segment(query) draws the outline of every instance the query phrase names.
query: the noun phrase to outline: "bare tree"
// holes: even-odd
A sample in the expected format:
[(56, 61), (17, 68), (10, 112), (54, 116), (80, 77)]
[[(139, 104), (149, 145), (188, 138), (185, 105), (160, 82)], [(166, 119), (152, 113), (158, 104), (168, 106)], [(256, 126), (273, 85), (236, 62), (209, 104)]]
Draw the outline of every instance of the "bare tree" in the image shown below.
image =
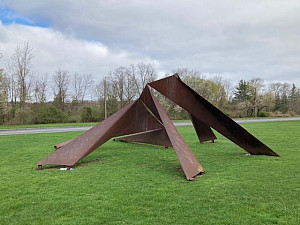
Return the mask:
[(177, 70), (174, 70), (173, 73), (177, 73), (181, 79), (183, 79), (188, 76), (191, 77), (197, 77), (203, 79), (205, 79), (205, 75), (198, 70), (194, 69), (184, 68), (177, 68)]
[(113, 75), (111, 72), (106, 78), (103, 83), (104, 86), (103, 87), (105, 86), (105, 90), (103, 89), (105, 96), (106, 94), (107, 106), (107, 114), (108, 116), (112, 114), (117, 111), (119, 107), (118, 100), (118, 92), (116, 84), (115, 86), (115, 82), (113, 79)]
[(175, 73), (177, 73), (182, 80), (193, 89), (202, 96), (207, 99), (210, 95), (209, 93), (211, 88), (211, 86), (207, 80), (205, 79), (205, 75), (203, 74), (199, 71), (194, 69), (184, 68), (177, 68), (179, 69), (172, 71)]
[(121, 66), (114, 70), (114, 71), (112, 75), (111, 79), (113, 87), (113, 88), (116, 92), (118, 99), (120, 103), (120, 108), (122, 108), (124, 106), (125, 102), (124, 90), (125, 88), (125, 81), (127, 73), (127, 68)]
[(124, 82), (124, 95), (126, 103), (128, 103), (132, 102), (135, 97), (137, 97), (138, 93), (138, 90), (136, 85), (136, 78), (134, 74), (130, 69), (130, 67), (126, 70), (126, 74)]
[(72, 79), (72, 93), (73, 91), (72, 97), (73, 101), (77, 103), (78, 103), (80, 100), (82, 104), (87, 94), (90, 93), (91, 88), (93, 84), (93, 78), (91, 74), (83, 74), (81, 75), (77, 73), (74, 73)]
[(287, 111), (289, 107), (288, 100), (288, 96), (291, 89), (291, 85), (287, 83), (271, 83), (269, 89), (274, 95), (275, 97), (275, 103), (274, 110), (279, 110), (283, 112), (285, 112)]
[(85, 98), (88, 94), (91, 94), (92, 87), (94, 82), (94, 78), (93, 78), (92, 74), (88, 74), (86, 73), (82, 75), (83, 79), (83, 83), (82, 92), (81, 102), (83, 102)]
[(78, 103), (80, 98), (82, 98), (82, 94), (83, 88), (82, 89), (83, 84), (83, 80), (82, 76), (77, 73), (73, 74), (71, 85), (72, 85), (72, 101), (76, 103)]
[(274, 108), (275, 104), (275, 97), (271, 91), (268, 91), (262, 94), (262, 98), (260, 110), (265, 109), (263, 110), (268, 112), (270, 111)]
[(99, 82), (95, 85), (94, 92), (94, 96), (97, 98), (98, 102), (103, 101), (104, 99), (104, 90), (105, 92), (104, 88), (105, 84), (104, 85), (104, 80), (103, 80)]
[(295, 112), (296, 106), (295, 108), (297, 101), (297, 89), (295, 84), (293, 82), (292, 87), (289, 94), (289, 110)]
[[(30, 112), (30, 108), (26, 107), (26, 101), (30, 100), (31, 88), (32, 83), (32, 79), (34, 72), (32, 69), (33, 50), (28, 42), (24, 44), (17, 46), (14, 51), (10, 61), (7, 67), (8, 80), (9, 90), (9, 96), (11, 104), (16, 110), (14, 111), (18, 117), (20, 123), (24, 123), (27, 118), (26, 118), (25, 114)], [(19, 109), (16, 109), (16, 105), (19, 105)]]
[[(177, 73), (181, 79), (183, 79), (187, 76), (191, 75), (191, 71), (187, 68), (177, 68), (177, 69), (173, 71), (173, 73)], [(169, 75), (168, 73), (167, 76)]]
[(281, 95), (284, 96), (288, 96), (291, 89), (291, 84), (285, 82), (285, 83), (282, 84), (281, 89)]
[(0, 124), (3, 124), (5, 120), (5, 116), (8, 112), (9, 107), (8, 106), (8, 80), (5, 74), (4, 73), (3, 69), (0, 68)]
[(213, 81), (215, 84), (216, 89), (215, 92), (215, 101), (218, 107), (221, 108), (225, 105), (224, 104), (228, 101), (228, 95), (225, 88), (225, 85), (228, 85), (227, 81), (223, 79), (220, 75), (216, 75), (213, 79)]
[[(138, 63), (135, 70), (134, 71), (133, 75), (135, 78), (135, 82), (137, 89), (139, 95), (140, 95), (146, 84), (153, 81), (157, 78), (157, 72), (155, 68), (152, 64), (146, 64), (142, 62)], [(132, 67), (131, 65), (130, 67)], [(132, 72), (132, 69), (131, 70)]]
[(45, 103), (46, 101), (47, 95), (48, 81), (47, 74), (46, 74), (43, 76), (35, 79), (35, 80), (33, 84), (33, 92), (34, 102), (37, 103)]
[(186, 68), (184, 69), (178, 69), (177, 74), (181, 77), (183, 81), (193, 89), (199, 94), (207, 100), (212, 102), (214, 100), (212, 86), (212, 82), (208, 80), (206, 80), (204, 75), (200, 72), (196, 70), (190, 70)]
[(269, 90), (273, 93), (275, 97), (280, 96), (281, 83), (271, 83), (269, 87)]
[(261, 105), (263, 98), (263, 93), (264, 81), (260, 78), (254, 78), (250, 80), (249, 83), (251, 95), (251, 100), (253, 107), (253, 114), (256, 118), (257, 117), (260, 110), (264, 107), (266, 106), (262, 105)]
[(231, 81), (228, 79), (223, 79), (223, 84), (226, 94), (228, 102), (229, 101), (233, 98), (233, 87)]
[(18, 96), (20, 103), (20, 108), (24, 107), (25, 102), (29, 99), (29, 89), (31, 84), (30, 83), (33, 73), (32, 69), (33, 49), (29, 44), (28, 42), (23, 45), (18, 45), (15, 50), (11, 59), (11, 63), (9, 66), (13, 74), (12, 78), (15, 74), (17, 79)]
[(17, 101), (18, 91), (17, 85), (18, 87), (17, 77), (10, 65), (8, 65), (5, 71), (6, 71), (7, 76), (8, 94), (8, 99), (12, 106), (15, 105), (16, 105)]
[(56, 102), (57, 107), (64, 111), (65, 103), (66, 103), (67, 95), (70, 79), (70, 78), (68, 70), (58, 69), (53, 75), (53, 80), (54, 84), (53, 89), (55, 98), (54, 99), (55, 104)]

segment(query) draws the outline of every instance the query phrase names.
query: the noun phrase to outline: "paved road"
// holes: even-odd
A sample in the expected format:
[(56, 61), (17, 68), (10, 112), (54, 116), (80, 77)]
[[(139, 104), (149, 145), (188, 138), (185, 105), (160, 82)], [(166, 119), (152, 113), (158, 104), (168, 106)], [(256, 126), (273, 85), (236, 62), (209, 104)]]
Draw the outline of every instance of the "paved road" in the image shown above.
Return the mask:
[[(45, 133), (67, 132), (81, 131), (85, 131), (91, 128), (91, 126), (84, 126), (80, 127), (67, 127), (47, 128), (33, 128), (19, 129), (1, 130), (0, 128), (0, 135), (7, 135), (24, 134)], [(254, 123), (265, 122), (286, 121), (293, 121), (300, 120), (300, 117), (294, 117), (290, 118), (281, 118), (267, 119), (263, 119), (235, 120), (238, 123)], [(193, 124), (190, 122), (174, 122), (175, 126), (190, 126)]]

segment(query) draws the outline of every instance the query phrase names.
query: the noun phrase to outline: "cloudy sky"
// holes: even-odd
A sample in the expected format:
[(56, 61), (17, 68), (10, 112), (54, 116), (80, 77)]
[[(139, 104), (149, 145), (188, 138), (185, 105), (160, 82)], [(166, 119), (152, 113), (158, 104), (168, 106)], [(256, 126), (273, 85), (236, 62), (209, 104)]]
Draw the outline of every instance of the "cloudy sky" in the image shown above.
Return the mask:
[(254, 77), (262, 77), (267, 83), (274, 82), (290, 82), (300, 86), (300, 0), (294, 0), (186, 0), (163, 0), (157, 1), (151, 0), (42, 0), (0, 0), (0, 52), (4, 55), (0, 61), (0, 66), (4, 66), (11, 56), (16, 45), (29, 41), (34, 49), (34, 68), (40, 74), (51, 74), (58, 68), (67, 69), (71, 72), (92, 73), (96, 78), (100, 79), (119, 66), (127, 66), (132, 63), (144, 62), (154, 64), (161, 75), (172, 72), (177, 68), (186, 67), (206, 73), (208, 77), (218, 74), (229, 80), (234, 84), (241, 79), (250, 79)]

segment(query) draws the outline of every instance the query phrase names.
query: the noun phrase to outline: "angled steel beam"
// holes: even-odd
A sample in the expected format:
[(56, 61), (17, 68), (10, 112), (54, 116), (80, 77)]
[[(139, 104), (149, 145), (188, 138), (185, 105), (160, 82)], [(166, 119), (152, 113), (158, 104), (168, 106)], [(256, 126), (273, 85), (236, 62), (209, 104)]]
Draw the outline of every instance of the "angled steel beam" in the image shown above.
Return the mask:
[(152, 130), (141, 133), (131, 135), (123, 137), (117, 138), (115, 140), (119, 141), (134, 142), (145, 143), (149, 144), (162, 146), (169, 147), (173, 147), (167, 134), (165, 130), (166, 129), (154, 129), (156, 130)]
[(152, 106), (157, 109), (157, 113), (163, 124), (165, 128), (167, 134), (178, 158), (184, 172), (188, 180), (192, 180), (198, 175), (205, 172), (204, 170), (188, 146), (185, 142), (164, 110), (161, 106), (158, 101), (148, 87), (147, 85), (144, 90), (144, 95), (148, 95), (146, 96), (152, 99), (149, 101), (143, 102), (151, 109), (151, 105), (147, 103), (151, 102)]
[(149, 88), (147, 84), (139, 98), (145, 105), (148, 109), (157, 119), (158, 120), (162, 123), (162, 120), (157, 108), (156, 103), (155, 105), (154, 99), (157, 99), (150, 93), (152, 93)]
[(45, 158), (35, 164), (42, 165), (47, 164), (72, 166), (87, 155), (91, 153), (101, 145), (113, 137), (118, 136), (140, 132), (149, 130), (158, 129), (163, 127), (148, 111), (140, 100), (137, 100), (126, 106), (105, 120), (78, 137), (74, 139), (51, 154)]
[(149, 83), (149, 85), (174, 102), (186, 110), (194, 117), (209, 127), (211, 127), (251, 154), (256, 155), (261, 155), (280, 156), (268, 147), (235, 122), (210, 103), (181, 81), (178, 75), (174, 74), (173, 76), (168, 77)]
[(214, 142), (215, 138), (216, 140), (217, 138), (213, 132), (210, 127), (203, 123), (195, 117), (190, 114), (189, 115), (190, 117), (196, 132), (198, 138), (201, 144), (202, 143), (206, 141), (210, 141)]
[(55, 149), (58, 149), (72, 141), (73, 139), (60, 143), (56, 144), (54, 146)]

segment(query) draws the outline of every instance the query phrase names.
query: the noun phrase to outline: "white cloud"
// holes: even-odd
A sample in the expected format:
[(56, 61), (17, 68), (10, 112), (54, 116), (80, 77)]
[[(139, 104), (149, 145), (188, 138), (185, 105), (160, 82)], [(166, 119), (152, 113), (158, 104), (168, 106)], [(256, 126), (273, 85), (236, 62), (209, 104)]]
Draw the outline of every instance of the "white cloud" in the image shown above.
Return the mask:
[(4, 56), (1, 60), (2, 68), (9, 61), (17, 44), (22, 44), (28, 41), (33, 48), (34, 52), (33, 64), (38, 73), (42, 74), (46, 73), (51, 74), (59, 68), (67, 69), (71, 72), (90, 73), (99, 78), (105, 76), (112, 70), (119, 66), (124, 65), (126, 66), (132, 63), (136, 63), (141, 60), (156, 63), (145, 57), (135, 54), (131, 54), (125, 51), (111, 51), (105, 46), (99, 42), (87, 41), (76, 39), (53, 29), (27, 26), (14, 24), (7, 26), (0, 24), (0, 51)]
[[(72, 1), (48, 0), (44, 1), (34, 0), (28, 1), (10, 0), (4, 2), (17, 13), (31, 21), (35, 21), (49, 24), (53, 33), (59, 31), (70, 42), (65, 44), (65, 51), (70, 48), (81, 40), (93, 40), (97, 43), (102, 43), (108, 52), (116, 57), (106, 61), (107, 68), (113, 65), (125, 65), (134, 60), (152, 59), (159, 63), (159, 70), (171, 72), (175, 68), (184, 66), (196, 69), (208, 73), (220, 73), (236, 82), (241, 78), (250, 79), (255, 76), (259, 76), (268, 82), (277, 81), (295, 82), (300, 87), (300, 47), (299, 43), (300, 35), (300, 2), (296, 0), (254, 0), (250, 1), (232, 0), (198, 0), (178, 1), (164, 0), (158, 1), (134, 0), (130, 1), (108, 0), (99, 1), (93, 0)], [(84, 63), (88, 63), (83, 58)], [(101, 48), (101, 44), (97, 47)]]

